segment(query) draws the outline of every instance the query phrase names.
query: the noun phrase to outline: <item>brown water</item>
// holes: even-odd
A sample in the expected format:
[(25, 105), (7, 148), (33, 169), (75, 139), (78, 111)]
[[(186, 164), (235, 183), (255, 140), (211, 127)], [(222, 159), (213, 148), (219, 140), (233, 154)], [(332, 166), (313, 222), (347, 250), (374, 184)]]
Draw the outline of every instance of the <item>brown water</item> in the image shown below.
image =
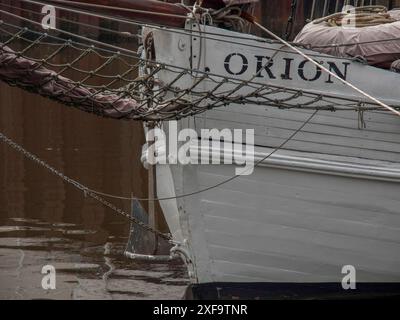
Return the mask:
[[(187, 283), (185, 267), (180, 264), (153, 264), (132, 262), (123, 256), (129, 229), (129, 222), (93, 200), (85, 198), (83, 194), (4, 144), (0, 142), (0, 299), (135, 299), (182, 298)], [(0, 83), (0, 131), (65, 174), (91, 188), (113, 194), (147, 196), (147, 174), (140, 162), (141, 149), (143, 142), (142, 124), (138, 123), (104, 119), (66, 107)], [(56, 290), (43, 290), (41, 285), (42, 277), (41, 270), (44, 265), (53, 265), (57, 272)], [(129, 212), (130, 202), (112, 200), (115, 204)]]

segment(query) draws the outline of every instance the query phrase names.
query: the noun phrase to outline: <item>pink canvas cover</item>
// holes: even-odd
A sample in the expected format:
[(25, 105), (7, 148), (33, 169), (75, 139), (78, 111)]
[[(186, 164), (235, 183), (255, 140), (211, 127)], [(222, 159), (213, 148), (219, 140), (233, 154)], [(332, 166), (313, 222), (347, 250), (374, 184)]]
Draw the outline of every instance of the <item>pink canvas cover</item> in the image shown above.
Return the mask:
[(0, 80), (10, 84), (18, 86), (46, 97), (54, 98), (60, 102), (73, 105), (84, 111), (92, 113), (106, 117), (119, 119), (124, 118), (129, 119), (134, 117), (139, 110), (139, 104), (133, 99), (121, 98), (119, 95), (111, 93), (102, 93), (96, 94), (94, 89), (80, 85), (79, 87), (72, 81), (42, 66), (40, 63), (20, 57), (10, 48), (0, 43)]
[[(390, 40), (395, 38), (399, 38), (400, 32), (400, 21), (392, 23), (360, 28), (353, 28), (333, 27), (329, 26), (325, 23), (315, 24), (311, 23), (307, 24), (294, 40), (294, 42), (304, 45), (310, 46), (313, 50), (339, 57), (355, 57), (360, 56), (365, 58), (370, 65), (386, 68), (390, 68), (393, 61), (400, 59), (400, 40)], [(395, 10), (392, 14), (400, 19), (400, 10)], [(347, 46), (337, 46), (345, 44)]]
[(395, 20), (400, 20), (400, 9), (396, 9), (392, 10), (388, 12), (392, 18), (397, 19)]

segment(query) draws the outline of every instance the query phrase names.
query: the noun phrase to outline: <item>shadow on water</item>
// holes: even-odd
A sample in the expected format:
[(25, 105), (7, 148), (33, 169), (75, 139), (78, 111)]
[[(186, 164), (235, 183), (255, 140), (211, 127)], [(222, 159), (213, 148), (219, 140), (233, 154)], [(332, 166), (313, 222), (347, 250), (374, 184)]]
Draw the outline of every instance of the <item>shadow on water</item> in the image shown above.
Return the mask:
[[(8, 147), (0, 143), (0, 299), (117, 299), (182, 298), (186, 283), (186, 269), (179, 263), (154, 264), (133, 262), (126, 259), (123, 255), (129, 231), (129, 222), (93, 200), (85, 197), (82, 193)], [(105, 119), (69, 108), (43, 98), (0, 83), (0, 130), (22, 146), (70, 177), (93, 189), (119, 195), (147, 196), (147, 171), (143, 169), (140, 159), (144, 137), (142, 123)], [(57, 290), (46, 291), (41, 288), (42, 267), (49, 264), (55, 266), (57, 273)], [(129, 213), (130, 202), (111, 200), (115, 204)], [(162, 220), (159, 225), (165, 227)]]

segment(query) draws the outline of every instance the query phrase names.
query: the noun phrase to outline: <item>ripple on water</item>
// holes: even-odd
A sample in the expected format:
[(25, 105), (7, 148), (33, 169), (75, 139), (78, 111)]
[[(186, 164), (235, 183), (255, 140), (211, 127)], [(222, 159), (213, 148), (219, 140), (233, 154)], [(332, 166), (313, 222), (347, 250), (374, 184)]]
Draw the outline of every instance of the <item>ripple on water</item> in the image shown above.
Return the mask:
[[(17, 225), (5, 224), (0, 226), (0, 299), (178, 299), (183, 296), (187, 283), (185, 267), (179, 263), (156, 263), (134, 262), (124, 257), (123, 253), (125, 246), (126, 238), (119, 236), (109, 236), (106, 244), (84, 240), (97, 232), (96, 230), (82, 228), (74, 224), (53, 223), (46, 226), (42, 222), (35, 220), (18, 219)], [(41, 288), (42, 275), (41, 270), (43, 266), (49, 264), (55, 266), (57, 277), (57, 289), (53, 291), (46, 291)]]

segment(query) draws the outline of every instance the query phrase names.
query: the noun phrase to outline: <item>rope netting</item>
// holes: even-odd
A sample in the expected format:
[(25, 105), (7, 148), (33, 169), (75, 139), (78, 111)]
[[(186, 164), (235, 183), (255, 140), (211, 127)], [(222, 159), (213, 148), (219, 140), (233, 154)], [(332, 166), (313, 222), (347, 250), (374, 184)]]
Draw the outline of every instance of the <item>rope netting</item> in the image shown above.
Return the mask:
[[(249, 104), (276, 107), (282, 109), (303, 109), (336, 111), (341, 110), (356, 110), (361, 111), (382, 109), (377, 105), (364, 102), (358, 99), (339, 99), (332, 95), (325, 95), (255, 81), (257, 75), (246, 81), (194, 69), (188, 69), (159, 62), (152, 52), (151, 37), (143, 39), (145, 54), (100, 40), (95, 40), (59, 29), (44, 31), (32, 21), (21, 17), (24, 27), (19, 23), (0, 20), (0, 79), (10, 84), (93, 114), (118, 119), (157, 121), (178, 119), (199, 114), (211, 109), (222, 107), (232, 104)], [(164, 29), (173, 33), (175, 29)], [(271, 59), (280, 51), (277, 50)], [(10, 14), (14, 18), (19, 18)]]

